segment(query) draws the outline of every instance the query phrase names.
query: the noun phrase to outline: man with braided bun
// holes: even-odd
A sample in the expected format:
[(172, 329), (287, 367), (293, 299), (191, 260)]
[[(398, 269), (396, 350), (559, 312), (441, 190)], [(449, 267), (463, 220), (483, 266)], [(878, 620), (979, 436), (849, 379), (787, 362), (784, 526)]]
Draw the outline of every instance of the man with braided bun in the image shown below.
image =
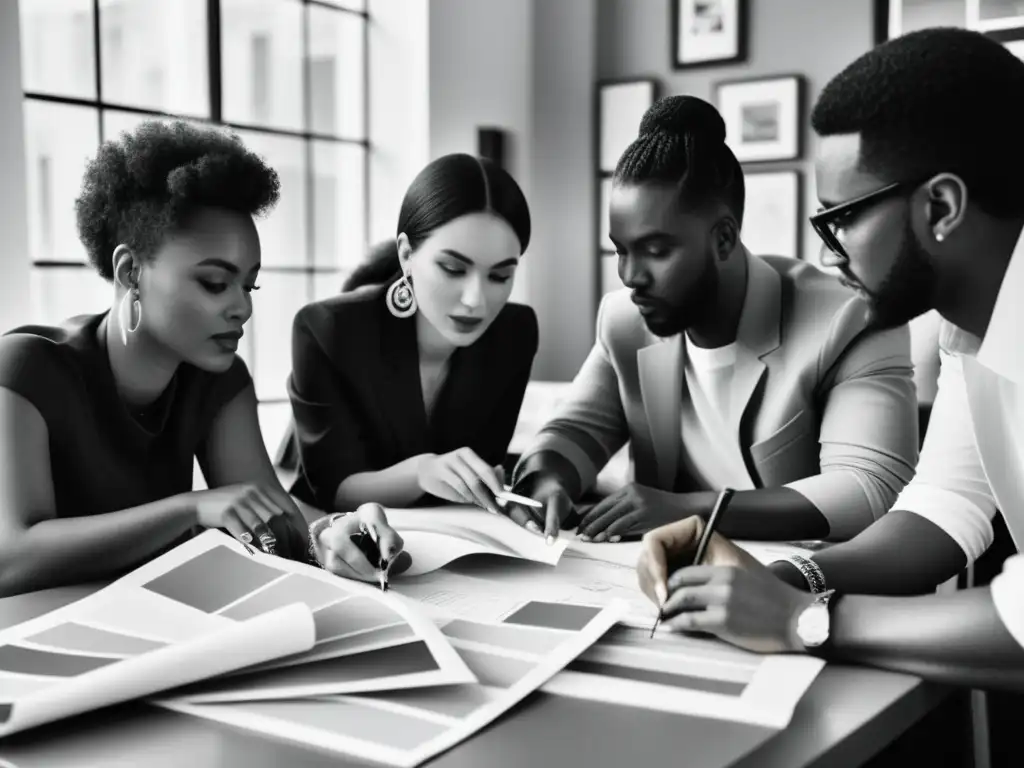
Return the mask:
[[(1024, 691), (1024, 557), (1013, 555), (990, 584), (936, 595), (936, 586), (961, 572), (994, 541), (992, 521), (1000, 512), (1018, 548), (1024, 536), (1024, 347), (1021, 343), (1024, 299), (1024, 150), (1019, 135), (1024, 116), (1024, 63), (1003, 46), (978, 32), (935, 27), (901, 36), (864, 54), (829, 81), (810, 118), (819, 138), (814, 166), (822, 209), (811, 218), (828, 249), (825, 257), (868, 297), (876, 326), (894, 326), (935, 308), (943, 319), (939, 388), (916, 474), (884, 517), (850, 541), (827, 548), (806, 561), (773, 563), (737, 562), (739, 549), (723, 536), (712, 534), (703, 565), (691, 567), (693, 547), (704, 525), (696, 518), (671, 524), (646, 536), (638, 568), (641, 587), (675, 629), (705, 631), (752, 650), (813, 652), (829, 660), (868, 664), (998, 693), (988, 704)], [(992, 730), (994, 754), (1019, 766), (1020, 695)]]
[[(722, 488), (736, 490), (720, 530), (736, 538), (847, 540), (883, 515), (912, 476), (918, 457), (917, 414), (908, 329), (904, 326), (877, 332), (868, 327), (867, 303), (832, 276), (796, 258), (751, 255), (740, 239), (744, 205), (743, 171), (725, 141), (725, 125), (715, 108), (697, 97), (679, 96), (659, 100), (644, 114), (636, 140), (626, 149), (615, 169), (610, 215), (610, 236), (617, 249), (619, 274), (626, 287), (603, 298), (598, 315), (596, 341), (563, 404), (519, 462), (514, 476), (516, 492), (543, 501), (548, 535), (579, 518), (578, 533), (587, 540), (615, 542), (691, 516), (708, 517)], [(607, 462), (628, 440), (633, 481), (584, 512), (574, 508)]]

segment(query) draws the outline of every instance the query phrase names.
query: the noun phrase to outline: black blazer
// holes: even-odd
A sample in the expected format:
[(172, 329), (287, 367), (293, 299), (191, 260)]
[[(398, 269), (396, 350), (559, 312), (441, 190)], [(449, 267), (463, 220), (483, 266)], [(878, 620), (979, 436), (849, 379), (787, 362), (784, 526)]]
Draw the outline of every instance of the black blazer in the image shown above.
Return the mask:
[(292, 341), (293, 368), (287, 384), (294, 417), (299, 460), (298, 475), (291, 492), (304, 501), (326, 511), (333, 508), (337, 488), (346, 477), (359, 472), (381, 470), (421, 453), (444, 453), (462, 447), (472, 448), (483, 460), (495, 466), (503, 463), (515, 428), (538, 345), (538, 328), (535, 313), (527, 306), (507, 303), (486, 331), (473, 345), (455, 350), (451, 359), (448, 376), (437, 396), (429, 424), (423, 403), (415, 319), (393, 317), (385, 306), (385, 286), (370, 286), (306, 305), (294, 318)]

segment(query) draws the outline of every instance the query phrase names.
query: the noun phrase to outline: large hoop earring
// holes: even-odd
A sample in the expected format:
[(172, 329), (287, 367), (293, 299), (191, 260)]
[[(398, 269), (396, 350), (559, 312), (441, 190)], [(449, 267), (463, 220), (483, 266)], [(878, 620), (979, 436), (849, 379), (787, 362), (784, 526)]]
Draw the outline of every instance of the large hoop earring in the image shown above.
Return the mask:
[[(120, 303), (119, 312), (119, 321), (121, 338), (123, 345), (127, 346), (128, 342), (128, 334), (136, 332), (141, 324), (142, 314), (142, 309), (137, 290), (133, 288), (124, 295)], [(132, 297), (132, 302), (128, 302), (129, 297)], [(135, 318), (134, 325), (132, 325), (133, 316)]]
[(386, 295), (386, 306), (393, 316), (400, 318), (407, 318), (414, 314), (418, 308), (412, 287), (407, 277), (404, 274), (390, 286)]

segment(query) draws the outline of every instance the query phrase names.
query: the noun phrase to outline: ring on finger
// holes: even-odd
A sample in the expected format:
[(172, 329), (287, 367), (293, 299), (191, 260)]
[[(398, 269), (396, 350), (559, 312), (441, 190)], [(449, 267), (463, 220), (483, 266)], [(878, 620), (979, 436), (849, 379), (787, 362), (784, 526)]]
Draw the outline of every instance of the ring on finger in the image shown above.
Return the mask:
[(253, 537), (251, 533), (247, 532), (243, 532), (239, 537), (239, 540), (243, 543), (248, 544), (253, 541)]

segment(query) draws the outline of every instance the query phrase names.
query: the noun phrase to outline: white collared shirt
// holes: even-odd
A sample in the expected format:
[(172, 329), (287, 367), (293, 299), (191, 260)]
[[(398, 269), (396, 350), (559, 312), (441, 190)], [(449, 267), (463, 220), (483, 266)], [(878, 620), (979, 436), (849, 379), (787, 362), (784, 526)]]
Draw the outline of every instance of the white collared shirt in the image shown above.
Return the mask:
[[(940, 336), (941, 367), (938, 390), (915, 477), (898, 497), (892, 508), (914, 512), (941, 528), (962, 547), (970, 563), (979, 557), (993, 541), (991, 521), (997, 511), (1001, 512), (1018, 547), (1024, 540), (1024, 236), (1012, 255), (983, 341), (945, 321)], [(1024, 555), (1011, 556), (990, 586), (996, 609), (1009, 632), (1024, 647)]]

